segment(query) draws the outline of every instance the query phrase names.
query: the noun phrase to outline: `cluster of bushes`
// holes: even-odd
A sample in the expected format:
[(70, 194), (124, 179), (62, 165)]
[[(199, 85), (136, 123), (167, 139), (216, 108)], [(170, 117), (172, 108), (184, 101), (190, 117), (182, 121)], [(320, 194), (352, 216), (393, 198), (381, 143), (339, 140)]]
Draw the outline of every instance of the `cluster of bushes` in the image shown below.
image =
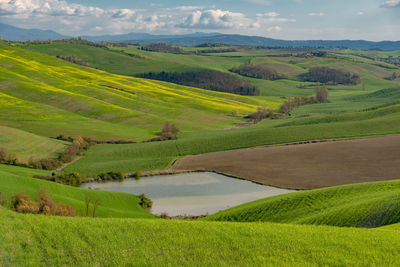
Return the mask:
[(37, 161), (31, 159), (26, 167), (30, 167), (38, 169), (50, 170), (54, 170), (62, 166), (63, 164), (71, 162), (73, 160), (83, 152), (89, 149), (93, 144), (93, 143), (88, 142), (83, 138), (79, 136), (73, 140), (71, 145), (66, 148), (56, 159), (44, 159)]
[(17, 155), (18, 154), (13, 153), (9, 153), (5, 148), (0, 147), (0, 164), (18, 165), (21, 165), (20, 161)]
[(142, 50), (146, 51), (159, 52), (168, 53), (181, 54), (185, 52), (181, 49), (181, 48), (163, 43), (152, 43), (154, 44), (149, 44), (141, 47)]
[(200, 88), (208, 90), (224, 92), (242, 95), (246, 95), (259, 96), (260, 94), (259, 89), (250, 83), (231, 74), (208, 70), (202, 71), (196, 71), (179, 73), (177, 72), (165, 72), (155, 73), (151, 72), (137, 75), (137, 77), (150, 79), (163, 81), (194, 87)]
[(90, 65), (82, 60), (79, 59), (73, 56), (61, 56), (57, 55), (56, 57), (58, 58), (69, 62), (75, 64), (87, 67), (91, 67)]
[(280, 108), (279, 112), (283, 114), (289, 114), (290, 111), (295, 108), (301, 106), (311, 104), (324, 103), (328, 102), (328, 95), (329, 93), (327, 88), (317, 88), (315, 93), (313, 96), (309, 97), (305, 97), (305, 96), (301, 97), (289, 98), (289, 100), (284, 103)]
[[(57, 174), (53, 172), (51, 176), (41, 175), (35, 175), (34, 178), (36, 178), (71, 186), (79, 186), (84, 183), (92, 182), (99, 181), (97, 182), (110, 181), (123, 181), (125, 177), (124, 173), (119, 171), (115, 172), (109, 171), (111, 172), (107, 172), (101, 173), (94, 177), (89, 177), (81, 175), (75, 172), (70, 172)], [(139, 175), (140, 177), (140, 172)]]
[(325, 67), (315, 67), (310, 69), (308, 73), (300, 75), (300, 79), (303, 81), (312, 82), (317, 82), (325, 84), (336, 85), (340, 84), (345, 85), (356, 85), (362, 82), (358, 74), (354, 74), (347, 72), (346, 73), (338, 70)]
[(247, 117), (252, 120), (255, 123), (257, 123), (265, 119), (269, 118), (274, 119), (279, 117), (279, 114), (275, 113), (270, 109), (265, 107), (260, 107), (256, 110), (258, 111), (251, 114)]
[(247, 64), (241, 66), (232, 68), (231, 71), (240, 75), (259, 79), (272, 80), (285, 79), (289, 78), (286, 76), (288, 75), (280, 74), (275, 70), (271, 68), (261, 65), (257, 65)]
[[(99, 144), (128, 144), (137, 143), (133, 141), (117, 140), (108, 140), (106, 141), (96, 140), (89, 137), (80, 137), (88, 144), (89, 148), (94, 145)], [(71, 142), (72, 143), (75, 139), (74, 137), (68, 136), (60, 135), (55, 138), (55, 139), (64, 141)], [(112, 86), (108, 86), (111, 88), (117, 89), (119, 89)]]
[(23, 194), (25, 193), (20, 193), (12, 197), (11, 204), (11, 209), (17, 212), (22, 213), (40, 214), (44, 215), (53, 216), (64, 216), (75, 217), (75, 210), (72, 206), (61, 203), (56, 203), (47, 192), (47, 191), (41, 188), (38, 192), (38, 196), (37, 200), (31, 200), (30, 196)]
[(169, 140), (175, 140), (177, 139), (177, 135), (180, 131), (178, 127), (174, 124), (169, 122), (165, 124), (164, 125), (160, 134), (160, 136), (150, 139), (148, 142), (164, 141)]
[(118, 172), (110, 172), (102, 173), (98, 175), (97, 176), (98, 181), (123, 181), (124, 179), (124, 173), (120, 171)]

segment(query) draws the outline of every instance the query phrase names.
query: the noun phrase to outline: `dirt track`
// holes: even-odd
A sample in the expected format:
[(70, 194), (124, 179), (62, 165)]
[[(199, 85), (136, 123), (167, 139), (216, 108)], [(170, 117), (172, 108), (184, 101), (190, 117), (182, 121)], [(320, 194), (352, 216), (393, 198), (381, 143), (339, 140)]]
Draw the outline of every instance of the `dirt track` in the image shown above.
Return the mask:
[(279, 187), (295, 189), (312, 189), (331, 186), (354, 183), (395, 179), (400, 179), (400, 135), (321, 143), (264, 147), (235, 150), (184, 157), (177, 162), (174, 170), (203, 170), (220, 172), (245, 179), (251, 180), (255, 182)]

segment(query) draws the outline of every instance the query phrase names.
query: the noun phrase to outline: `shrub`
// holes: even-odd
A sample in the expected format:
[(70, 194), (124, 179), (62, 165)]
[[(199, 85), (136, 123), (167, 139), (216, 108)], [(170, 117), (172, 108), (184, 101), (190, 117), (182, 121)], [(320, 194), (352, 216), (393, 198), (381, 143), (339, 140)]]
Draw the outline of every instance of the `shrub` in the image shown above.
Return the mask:
[(42, 188), (38, 190), (38, 200), (37, 202), (30, 200), (30, 196), (23, 194), (25, 193), (20, 193), (12, 197), (11, 208), (15, 211), (20, 213), (24, 213), (39, 214), (51, 216), (66, 216), (75, 217), (75, 211), (73, 207), (69, 205), (62, 203), (57, 203), (57, 205), (48, 193), (47, 190)]
[(25, 193), (20, 193), (12, 197), (11, 206), (12, 209), (17, 212), (22, 213), (30, 213), (37, 214), (39, 211), (39, 206), (37, 202), (31, 201), (29, 196), (24, 194)]
[(142, 208), (146, 210), (150, 210), (153, 204), (153, 203), (150, 198), (146, 197), (144, 194), (140, 194), (142, 195), (139, 195), (139, 204)]
[(74, 171), (69, 173), (65, 173), (55, 177), (55, 181), (59, 183), (72, 186), (78, 186), (86, 179)]
[(136, 171), (134, 177), (136, 180), (139, 180), (141, 176), (141, 175), (140, 171)]
[(274, 118), (275, 116), (274, 112), (270, 109), (268, 109), (265, 107), (259, 107), (256, 112), (249, 115), (250, 116), (248, 117), (256, 123), (262, 121), (263, 119), (270, 118)]
[(124, 179), (124, 173), (120, 171), (116, 172), (112, 172), (102, 173), (98, 175), (97, 176), (98, 180), (101, 181), (113, 181), (111, 180), (123, 181)]

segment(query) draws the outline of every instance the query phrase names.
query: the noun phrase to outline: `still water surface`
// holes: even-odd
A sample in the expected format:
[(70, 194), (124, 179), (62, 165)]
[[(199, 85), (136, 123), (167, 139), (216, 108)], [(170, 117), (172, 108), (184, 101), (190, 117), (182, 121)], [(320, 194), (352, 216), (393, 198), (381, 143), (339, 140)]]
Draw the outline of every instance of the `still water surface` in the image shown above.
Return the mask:
[(268, 186), (259, 185), (248, 181), (237, 179), (214, 173), (208, 172), (199, 172), (197, 173), (189, 173), (148, 177), (144, 177), (139, 180), (127, 179), (122, 182), (90, 183), (82, 185), (85, 188), (92, 188), (110, 191), (116, 191), (129, 193), (138, 195), (143, 193), (152, 199), (153, 203), (152, 213), (157, 214), (167, 213), (169, 216), (188, 215), (196, 216), (215, 213), (219, 211), (251, 201), (272, 196), (295, 192), (292, 190), (280, 189)]

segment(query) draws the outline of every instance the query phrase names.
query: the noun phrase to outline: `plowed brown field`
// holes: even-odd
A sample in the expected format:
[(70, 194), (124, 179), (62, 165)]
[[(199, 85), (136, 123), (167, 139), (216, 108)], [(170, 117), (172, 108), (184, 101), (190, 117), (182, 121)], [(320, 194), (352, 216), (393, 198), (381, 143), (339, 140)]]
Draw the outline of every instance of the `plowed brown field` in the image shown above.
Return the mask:
[(174, 170), (203, 170), (219, 172), (263, 184), (285, 188), (298, 189), (312, 189), (331, 186), (355, 183), (396, 179), (400, 179), (400, 135), (328, 142), (306, 144), (251, 148), (189, 156), (180, 159), (175, 166)]

